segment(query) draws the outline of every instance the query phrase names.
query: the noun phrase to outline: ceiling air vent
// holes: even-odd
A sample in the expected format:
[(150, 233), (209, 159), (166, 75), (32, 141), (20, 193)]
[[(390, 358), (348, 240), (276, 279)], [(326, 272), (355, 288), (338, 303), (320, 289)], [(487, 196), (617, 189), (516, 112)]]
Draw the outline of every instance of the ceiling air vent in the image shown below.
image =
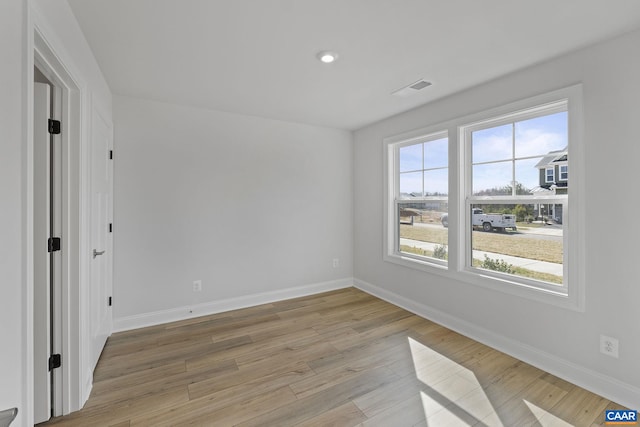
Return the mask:
[(396, 96), (406, 97), (416, 93), (421, 90), (431, 85), (431, 83), (422, 79), (409, 85), (397, 90), (391, 93)]

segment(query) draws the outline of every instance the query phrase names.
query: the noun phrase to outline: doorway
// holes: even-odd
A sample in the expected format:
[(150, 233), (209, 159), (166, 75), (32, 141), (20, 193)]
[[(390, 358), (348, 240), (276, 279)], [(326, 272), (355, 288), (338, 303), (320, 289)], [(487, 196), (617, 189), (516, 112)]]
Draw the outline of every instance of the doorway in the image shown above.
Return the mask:
[[(74, 74), (77, 69), (69, 66), (69, 58), (56, 53), (36, 20), (33, 35), (33, 79), (33, 91), (28, 98), (29, 110), (34, 123), (27, 141), (27, 160), (31, 170), (27, 194), (30, 203), (28, 265), (33, 277), (31, 316), (26, 353), (29, 359), (27, 416), (37, 423), (49, 416), (65, 415), (81, 409), (91, 393), (95, 363), (111, 330), (112, 207), (113, 126), (107, 104), (95, 102), (87, 85)], [(53, 132), (54, 151), (42, 151), (37, 141), (44, 139), (51, 145), (49, 128), (44, 129), (45, 137), (37, 137), (35, 127), (41, 120), (34, 118), (37, 103), (52, 108), (53, 118), (59, 120), (60, 133)], [(36, 101), (38, 83), (49, 85), (43, 92), (49, 95), (49, 102)], [(61, 365), (48, 371), (51, 354), (61, 356), (51, 359), (52, 366)], [(49, 237), (59, 238), (51, 241), (54, 255), (49, 252)], [(44, 231), (36, 232), (36, 220)], [(44, 165), (45, 173), (35, 164)], [(38, 280), (49, 283), (40, 287)], [(42, 237), (45, 241), (44, 252), (41, 242)]]
[[(33, 40), (33, 91), (29, 99), (32, 116), (31, 141), (29, 146), (31, 171), (31, 211), (30, 266), (33, 277), (30, 349), (31, 380), (28, 385), (29, 407), (25, 409), (34, 424), (53, 416), (64, 415), (81, 408), (90, 390), (83, 386), (81, 368), (83, 338), (81, 331), (82, 318), (79, 305), (81, 294), (79, 287), (82, 275), (81, 243), (82, 229), (80, 196), (81, 192), (80, 180), (81, 104), (79, 87), (36, 27)], [(49, 133), (49, 117), (60, 122), (51, 124), (53, 133)], [(49, 241), (50, 236), (61, 239)], [(51, 358), (55, 353), (61, 357)], [(37, 100), (48, 97), (48, 101)], [(40, 115), (36, 109), (44, 111)]]
[(46, 422), (50, 417), (62, 414), (61, 334), (61, 274), (62, 208), (61, 202), (62, 188), (62, 153), (60, 120), (62, 95), (61, 90), (36, 67), (34, 67), (34, 143), (33, 147), (34, 165), (33, 235), (34, 287), (34, 423)]

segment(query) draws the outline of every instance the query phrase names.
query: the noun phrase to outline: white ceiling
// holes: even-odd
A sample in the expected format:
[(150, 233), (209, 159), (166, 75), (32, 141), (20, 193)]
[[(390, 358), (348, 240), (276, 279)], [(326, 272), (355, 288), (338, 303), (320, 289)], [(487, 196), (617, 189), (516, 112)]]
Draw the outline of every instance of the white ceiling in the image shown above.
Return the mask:
[[(516, 70), (640, 27), (640, 0), (239, 0), (68, 0), (85, 34), (112, 91), (117, 94), (270, 118), (352, 130)], [(434, 84), (408, 98), (392, 96), (391, 92), (423, 78)], [(325, 48), (340, 54), (338, 61), (330, 65), (320, 63), (314, 55)]]

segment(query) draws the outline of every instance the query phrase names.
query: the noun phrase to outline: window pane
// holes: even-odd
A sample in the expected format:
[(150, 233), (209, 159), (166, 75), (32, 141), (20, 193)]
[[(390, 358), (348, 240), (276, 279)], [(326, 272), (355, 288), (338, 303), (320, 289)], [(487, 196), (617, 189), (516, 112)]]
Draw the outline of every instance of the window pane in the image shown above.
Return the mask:
[(399, 230), (399, 248), (400, 252), (412, 255), (443, 260), (448, 260), (448, 205), (446, 201), (429, 201), (417, 203), (403, 203), (398, 206)]
[(540, 184), (540, 171), (536, 166), (540, 159), (535, 157), (534, 159), (520, 160), (515, 161), (516, 195), (530, 195), (534, 189), (539, 188)]
[(551, 151), (561, 150), (567, 146), (568, 142), (568, 130), (567, 112), (561, 112), (515, 123), (515, 156), (520, 158), (524, 157), (545, 155)]
[(473, 195), (481, 196), (512, 195), (511, 187), (512, 183), (512, 162), (505, 162), (477, 165), (473, 165)]
[(410, 172), (408, 173), (400, 173), (400, 198), (417, 197), (422, 197), (422, 186), (423, 172)]
[(472, 132), (472, 163), (512, 159), (513, 156), (512, 131), (512, 124), (499, 126)]
[(403, 147), (402, 146), (399, 150), (400, 172), (421, 170), (423, 168), (422, 157), (423, 157), (422, 148), (423, 144), (417, 144)]
[(424, 186), (425, 196), (444, 196), (448, 195), (448, 169), (439, 169), (435, 170), (429, 170), (424, 172)]
[(442, 138), (434, 141), (430, 141), (424, 144), (424, 168), (426, 169), (448, 167), (448, 138)]
[(563, 280), (563, 204), (472, 204), (472, 266), (482, 269), (496, 271), (516, 276), (524, 277), (562, 286)]

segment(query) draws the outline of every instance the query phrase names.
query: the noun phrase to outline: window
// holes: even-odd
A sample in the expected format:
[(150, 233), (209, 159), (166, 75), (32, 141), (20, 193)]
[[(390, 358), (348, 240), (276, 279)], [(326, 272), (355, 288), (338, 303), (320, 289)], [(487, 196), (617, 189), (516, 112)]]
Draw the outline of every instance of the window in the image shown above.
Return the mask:
[(560, 165), (559, 168), (559, 181), (568, 181), (568, 166), (566, 165)]
[[(387, 261), (491, 289), (574, 309), (582, 309), (584, 301), (584, 203), (582, 183), (581, 104), (581, 86), (578, 85), (466, 117), (459, 118), (414, 132), (387, 138), (384, 142), (387, 169), (384, 248), (384, 257)], [(571, 165), (573, 186), (568, 185), (568, 166)]]
[(555, 181), (555, 176), (554, 171), (555, 171), (553, 167), (551, 167), (545, 169), (546, 173), (546, 177), (545, 182), (548, 183), (554, 183)]
[[(555, 161), (562, 156), (568, 156), (568, 119), (567, 104), (565, 100), (487, 119), (461, 128), (464, 145), (468, 153), (471, 184), (466, 190), (466, 209), (469, 213), (466, 217), (465, 237), (468, 249), (465, 265), (470, 271), (479, 271), (491, 277), (497, 277), (540, 288), (564, 291), (564, 213), (568, 207), (568, 194), (556, 194), (555, 187), (546, 184), (555, 182)], [(544, 170), (544, 183), (539, 179), (540, 169)]]
[(393, 205), (394, 229), (398, 231), (393, 236), (393, 253), (415, 259), (446, 266), (448, 241), (448, 139), (445, 131), (397, 143), (391, 146), (395, 169), (394, 180), (395, 184), (391, 191), (393, 195)]

